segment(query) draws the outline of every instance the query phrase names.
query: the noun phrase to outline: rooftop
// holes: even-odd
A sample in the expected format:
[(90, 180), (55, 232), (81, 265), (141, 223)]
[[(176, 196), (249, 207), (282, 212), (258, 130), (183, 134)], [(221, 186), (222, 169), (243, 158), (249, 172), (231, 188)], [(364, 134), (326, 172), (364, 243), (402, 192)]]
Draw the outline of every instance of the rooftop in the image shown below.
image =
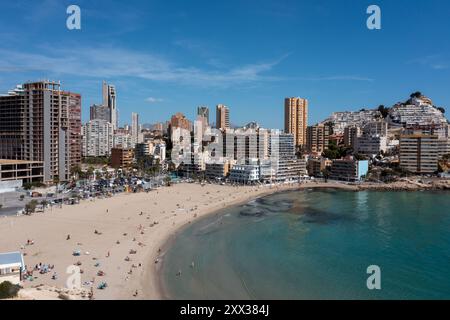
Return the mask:
[(24, 264), (23, 257), (21, 253), (19, 252), (10, 252), (8, 253), (0, 253), (0, 265), (20, 264), (23, 268)]

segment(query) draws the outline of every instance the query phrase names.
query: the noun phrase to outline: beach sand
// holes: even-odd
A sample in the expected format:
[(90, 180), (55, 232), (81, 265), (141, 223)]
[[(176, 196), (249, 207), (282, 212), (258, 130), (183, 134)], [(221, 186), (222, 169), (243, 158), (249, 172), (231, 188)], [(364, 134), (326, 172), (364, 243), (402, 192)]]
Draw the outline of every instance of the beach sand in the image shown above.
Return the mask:
[[(67, 267), (81, 261), (81, 282), (93, 281), (94, 299), (163, 299), (157, 272), (165, 252), (158, 250), (184, 226), (208, 214), (228, 206), (248, 201), (263, 195), (292, 188), (334, 187), (355, 190), (352, 187), (333, 183), (323, 184), (311, 183), (278, 187), (233, 186), (188, 184), (184, 183), (161, 188), (147, 193), (121, 194), (110, 198), (90, 200), (84, 200), (77, 205), (48, 209), (43, 213), (36, 213), (30, 216), (8, 217), (0, 217), (0, 252), (21, 251), (25, 254), (24, 259), (29, 269), (40, 263), (54, 265), (54, 270), (46, 274), (33, 273), (38, 279), (22, 282), (28, 299), (34, 298), (43, 300), (47, 291), (49, 300), (55, 297), (55, 288), (65, 288), (66, 279), (71, 275), (66, 272)], [(106, 289), (101, 290), (96, 287), (102, 280), (108, 284)], [(72, 256), (74, 250), (80, 250), (81, 256)], [(58, 274), (57, 280), (51, 280), (54, 271)], [(34, 240), (34, 245), (26, 245), (28, 239)], [(99, 270), (104, 272), (103, 276), (96, 275)], [(69, 295), (74, 299), (82, 297), (78, 295)], [(91, 286), (84, 286), (85, 290), (90, 290)], [(41, 286), (40, 290), (33, 289), (37, 286)], [(135, 249), (136, 253), (131, 254), (130, 251)], [(126, 256), (131, 261), (125, 261)]]

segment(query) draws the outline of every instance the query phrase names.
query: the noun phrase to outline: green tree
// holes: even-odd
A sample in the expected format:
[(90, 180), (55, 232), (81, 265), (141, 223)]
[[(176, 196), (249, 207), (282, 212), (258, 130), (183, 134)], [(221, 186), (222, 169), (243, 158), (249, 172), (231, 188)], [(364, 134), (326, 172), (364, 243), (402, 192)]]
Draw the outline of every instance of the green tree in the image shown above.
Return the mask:
[(93, 175), (94, 171), (94, 168), (91, 164), (86, 171), (86, 175), (88, 179), (89, 178)]
[(76, 177), (77, 178), (82, 178), (83, 174), (83, 172), (80, 166), (78, 165), (76, 165), (71, 168), (71, 175)]
[(382, 115), (383, 118), (386, 118), (388, 116), (389, 112), (389, 108), (387, 108), (383, 105), (380, 105), (378, 108), (378, 110)]
[(322, 154), (323, 156), (332, 160), (337, 159), (339, 159), (348, 155), (351, 154), (352, 150), (351, 147), (341, 146), (343, 145), (338, 146), (335, 141), (331, 141), (328, 146), (328, 149), (323, 152)]
[(20, 286), (12, 284), (10, 281), (5, 281), (1, 283), (0, 284), (0, 299), (7, 299), (16, 297), (20, 289)]
[(37, 200), (31, 200), (30, 202), (25, 205), (25, 211), (27, 214), (34, 213), (37, 205), (38, 204)]

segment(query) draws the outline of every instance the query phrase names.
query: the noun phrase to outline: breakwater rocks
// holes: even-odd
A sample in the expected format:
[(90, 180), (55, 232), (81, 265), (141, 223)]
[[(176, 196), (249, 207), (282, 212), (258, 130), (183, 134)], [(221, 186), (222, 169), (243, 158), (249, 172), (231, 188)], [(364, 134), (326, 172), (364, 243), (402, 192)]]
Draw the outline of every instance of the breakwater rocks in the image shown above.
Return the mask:
[(358, 190), (364, 190), (387, 191), (416, 191), (427, 190), (431, 191), (436, 190), (450, 190), (450, 180), (440, 180), (432, 181), (428, 183), (424, 183), (411, 181), (405, 182), (406, 181), (401, 181), (390, 183), (383, 184), (379, 183), (374, 184), (368, 183), (362, 184), (358, 186)]

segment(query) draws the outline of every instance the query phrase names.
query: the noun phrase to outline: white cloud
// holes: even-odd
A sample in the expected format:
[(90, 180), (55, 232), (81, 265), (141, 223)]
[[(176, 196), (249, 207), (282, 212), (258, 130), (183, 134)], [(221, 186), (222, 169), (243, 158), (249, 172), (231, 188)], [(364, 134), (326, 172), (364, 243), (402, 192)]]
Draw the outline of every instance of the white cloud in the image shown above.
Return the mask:
[(165, 100), (161, 98), (149, 97), (144, 100), (149, 103), (155, 103), (162, 102)]
[(270, 61), (221, 68), (213, 67), (206, 61), (204, 67), (192, 66), (182, 66), (159, 55), (130, 50), (116, 47), (97, 47), (63, 46), (63, 50), (52, 47), (40, 47), (40, 53), (24, 52), (0, 48), (0, 74), (13, 71), (18, 74), (24, 73), (27, 79), (30, 73), (37, 73), (48, 78), (63, 79), (64, 76), (77, 76), (85, 80), (94, 79), (106, 79), (115, 81), (119, 79), (130, 78), (210, 88), (215, 87), (225, 88), (246, 85), (255, 85), (262, 82), (290, 80), (319, 81), (373, 81), (373, 79), (365, 77), (352, 75), (342, 75), (315, 77), (297, 77), (293, 78), (271, 75), (276, 67), (290, 54), (284, 55), (277, 59)]
[(128, 50), (115, 47), (92, 48), (80, 47), (72, 47), (68, 49), (45, 48), (44, 53), (29, 53), (10, 50), (0, 49), (0, 71), (13, 69), (25, 72), (42, 72), (51, 76), (70, 75), (83, 77), (104, 78), (132, 77), (156, 81), (173, 82), (188, 85), (195, 85), (208, 87), (215, 86), (225, 87), (258, 81), (272, 81), (277, 79), (263, 74), (270, 71), (282, 60), (279, 59), (273, 62), (259, 63), (233, 67), (227, 70), (219, 70), (209, 67), (202, 68), (190, 66), (181, 66), (158, 55)]
[(334, 76), (314, 77), (301, 78), (301, 80), (318, 81), (357, 81), (372, 82), (375, 80), (372, 78), (359, 76), (357, 75), (336, 75)]
[(450, 67), (448, 63), (442, 57), (440, 54), (433, 54), (424, 57), (413, 59), (407, 62), (407, 64), (416, 64), (420, 65), (436, 70), (440, 70), (447, 69)]

